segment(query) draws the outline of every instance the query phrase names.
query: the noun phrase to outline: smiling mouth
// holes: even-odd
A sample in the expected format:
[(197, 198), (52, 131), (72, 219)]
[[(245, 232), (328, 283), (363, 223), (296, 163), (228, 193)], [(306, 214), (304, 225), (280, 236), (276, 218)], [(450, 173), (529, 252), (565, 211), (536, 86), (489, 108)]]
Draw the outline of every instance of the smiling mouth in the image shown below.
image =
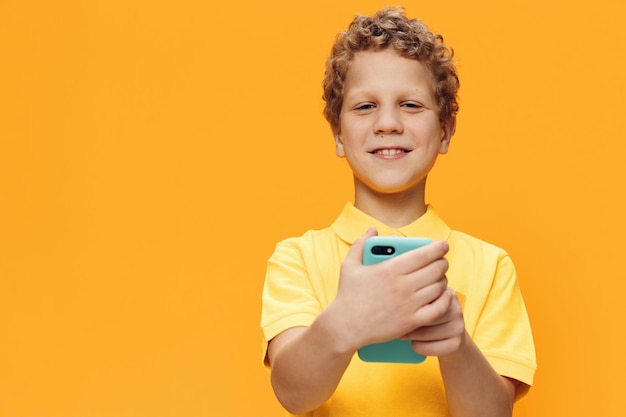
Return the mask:
[(409, 153), (411, 151), (410, 150), (395, 148), (392, 149), (386, 148), (382, 149), (377, 149), (369, 153), (374, 154), (375, 154), (387, 156), (392, 156), (405, 153)]

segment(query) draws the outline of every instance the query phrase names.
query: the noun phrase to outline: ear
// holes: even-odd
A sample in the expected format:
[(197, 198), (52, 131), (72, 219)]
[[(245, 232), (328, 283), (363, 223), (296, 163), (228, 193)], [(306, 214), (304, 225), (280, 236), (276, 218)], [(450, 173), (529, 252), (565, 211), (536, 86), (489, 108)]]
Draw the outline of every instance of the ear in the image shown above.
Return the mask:
[(448, 151), (452, 136), (454, 135), (456, 128), (456, 116), (453, 116), (448, 119), (442, 123), (442, 134), (440, 143), (439, 154), (446, 154)]
[(333, 128), (333, 134), (335, 142), (336, 148), (336, 155), (339, 157), (345, 157), (345, 154), (343, 146), (343, 142), (340, 135), (340, 131), (338, 130), (334, 130)]

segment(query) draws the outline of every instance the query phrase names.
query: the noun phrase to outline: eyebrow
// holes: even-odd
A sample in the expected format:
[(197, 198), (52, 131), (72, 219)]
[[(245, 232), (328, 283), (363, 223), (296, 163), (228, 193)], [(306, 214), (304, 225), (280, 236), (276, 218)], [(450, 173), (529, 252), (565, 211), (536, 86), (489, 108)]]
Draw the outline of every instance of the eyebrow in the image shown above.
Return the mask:
[[(427, 99), (435, 99), (435, 93), (432, 88), (428, 91), (424, 89), (418, 88), (406, 88), (395, 91), (394, 90), (394, 94), (401, 96), (412, 96), (417, 95), (416, 99), (424, 100)], [(367, 100), (367, 97), (378, 95), (378, 93), (374, 90), (366, 87), (346, 92), (344, 92), (344, 100), (349, 97), (354, 98), (357, 100), (361, 99), (362, 96), (364, 100)]]

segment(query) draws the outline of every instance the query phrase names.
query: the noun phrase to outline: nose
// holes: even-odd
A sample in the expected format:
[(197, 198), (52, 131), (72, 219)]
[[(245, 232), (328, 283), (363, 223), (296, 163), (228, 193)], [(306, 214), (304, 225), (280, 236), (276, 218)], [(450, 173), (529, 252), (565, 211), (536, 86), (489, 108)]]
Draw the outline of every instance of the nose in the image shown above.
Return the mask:
[(378, 114), (373, 127), (375, 134), (381, 134), (402, 133), (403, 129), (403, 124), (397, 109), (389, 107), (380, 107)]

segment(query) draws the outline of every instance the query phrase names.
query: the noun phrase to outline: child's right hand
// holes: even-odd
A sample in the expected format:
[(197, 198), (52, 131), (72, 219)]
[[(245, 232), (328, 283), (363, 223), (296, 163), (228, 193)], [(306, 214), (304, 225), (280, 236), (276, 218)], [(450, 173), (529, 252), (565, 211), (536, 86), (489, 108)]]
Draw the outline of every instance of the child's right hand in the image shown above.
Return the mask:
[(373, 265), (362, 265), (363, 248), (366, 239), (377, 234), (375, 228), (371, 228), (356, 241), (350, 249), (342, 265), (337, 296), (326, 312), (333, 315), (333, 320), (340, 329), (345, 349), (354, 351), (367, 344), (381, 342), (403, 336), (415, 329), (432, 323), (447, 310), (447, 304), (439, 306), (437, 301), (447, 289), (447, 279), (445, 275), (448, 265), (445, 255), (449, 249), (446, 241), (439, 241)]

